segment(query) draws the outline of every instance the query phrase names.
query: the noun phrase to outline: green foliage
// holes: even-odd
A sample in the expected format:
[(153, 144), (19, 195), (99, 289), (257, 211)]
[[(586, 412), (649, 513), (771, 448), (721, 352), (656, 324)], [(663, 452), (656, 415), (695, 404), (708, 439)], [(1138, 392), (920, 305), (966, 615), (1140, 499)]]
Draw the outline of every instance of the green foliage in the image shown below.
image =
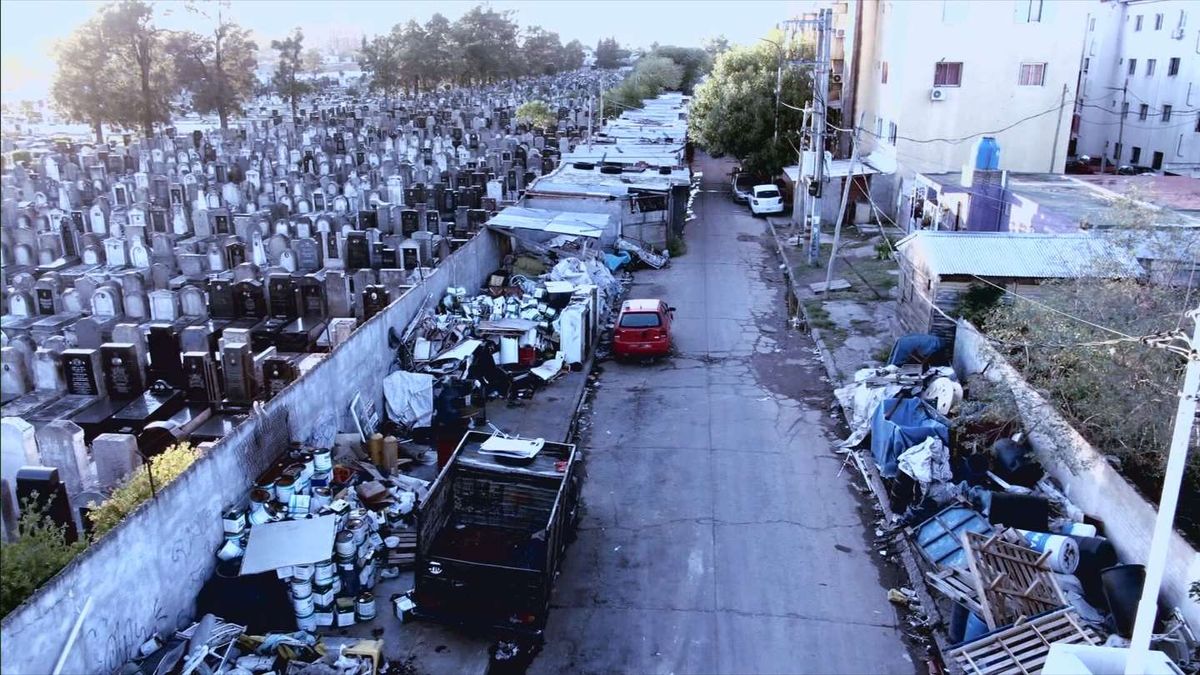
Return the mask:
[(668, 90), (677, 90), (682, 82), (684, 68), (670, 59), (662, 56), (648, 56), (639, 60), (630, 75), (616, 87), (606, 92), (604, 96), (604, 109), (603, 114), (606, 118), (618, 116), (622, 111), (633, 108), (641, 108), (645, 99), (650, 99)]
[(719, 55), (729, 50), (731, 46), (727, 38), (723, 34), (704, 39), (702, 43), (704, 51), (708, 53), (713, 60)]
[(687, 244), (685, 239), (680, 236), (673, 236), (669, 239), (667, 249), (672, 259), (684, 256), (687, 252)]
[(48, 579), (52, 577), (84, 549), (86, 544), (82, 541), (69, 544), (65, 538), (65, 528), (54, 523), (46, 508), (38, 503), (35, 493), (34, 498), (23, 501), (15, 541), (0, 543), (0, 616), (6, 615), (17, 607)]
[(972, 283), (961, 299), (958, 309), (959, 315), (969, 321), (977, 327), (983, 329), (988, 316), (995, 308), (1004, 294), (1003, 290), (994, 286), (980, 283)]
[(548, 105), (542, 101), (528, 101), (517, 108), (515, 115), (518, 120), (534, 126), (540, 127), (544, 129), (555, 127), (557, 124), (557, 116), (555, 112), (551, 111)]
[(599, 40), (594, 53), (595, 59), (595, 67), (603, 69), (615, 69), (624, 65), (630, 56), (630, 51), (621, 47), (614, 37)]
[(188, 32), (175, 33), (166, 39), (165, 51), (172, 58), (177, 84), (191, 95), (192, 108), (201, 114), (218, 113), (221, 129), (227, 129), (229, 117), (243, 113), (243, 105), (254, 93), (257, 82), (254, 75), (257, 68), (257, 45), (250, 37), (250, 32), (234, 23), (224, 21), (219, 13), (211, 36)]
[(89, 503), (89, 508), (94, 509), (87, 514), (93, 525), (95, 538), (98, 538), (113, 528), (140, 504), (150, 498), (154, 492), (161, 489), (185, 471), (198, 458), (198, 453), (186, 443), (181, 443), (169, 448), (149, 461), (149, 469), (141, 466), (128, 476), (123, 483), (103, 502), (97, 505)]
[(90, 124), (93, 128), (97, 143), (103, 143), (103, 124), (108, 123), (120, 124), (127, 121), (126, 112), (120, 108), (118, 97), (113, 94), (112, 88), (119, 75), (113, 59), (96, 57), (106, 51), (102, 26), (98, 17), (93, 17), (56, 46), (57, 73), (51, 88), (51, 97), (61, 113), (71, 121)]
[(876, 260), (887, 260), (891, 258), (893, 249), (891, 243), (885, 239), (878, 242), (874, 245), (875, 256)]
[[(800, 145), (799, 130), (803, 115), (793, 108), (803, 108), (810, 99), (811, 79), (807, 69), (791, 68), (779, 69), (781, 61), (807, 57), (811, 52), (809, 45), (793, 42), (782, 46), (782, 51), (766, 41), (752, 45), (735, 47), (717, 56), (708, 80), (696, 88), (692, 104), (689, 133), (692, 139), (714, 156), (732, 156), (740, 160), (744, 168), (753, 175), (776, 176), (783, 166), (798, 163), (795, 147)], [(776, 105), (775, 89), (777, 76), (781, 72), (780, 105)], [(782, 35), (775, 33), (770, 38), (775, 42), (782, 40)]]
[(272, 78), (272, 83), (281, 97), (290, 102), (293, 117), (298, 116), (299, 99), (311, 91), (311, 84), (297, 78), (303, 70), (303, 34), (301, 28), (295, 28), (290, 36), (282, 40), (275, 40), (271, 41), (271, 47), (279, 53), (279, 58), (276, 70)]
[(712, 64), (712, 57), (705, 49), (670, 46), (660, 46), (653, 49), (652, 56), (670, 59), (682, 69), (680, 81), (676, 88), (686, 94), (692, 94), (695, 86), (703, 76), (711, 70)]

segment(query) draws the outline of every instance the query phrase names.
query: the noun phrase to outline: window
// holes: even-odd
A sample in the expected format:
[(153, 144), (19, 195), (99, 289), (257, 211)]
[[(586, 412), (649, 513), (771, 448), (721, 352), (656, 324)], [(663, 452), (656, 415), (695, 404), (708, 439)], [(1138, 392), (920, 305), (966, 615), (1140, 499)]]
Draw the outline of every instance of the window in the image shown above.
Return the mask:
[(1139, 108), (1139, 120), (1148, 120), (1148, 112), (1149, 108), (1148, 104), (1141, 104)]
[(1132, 75), (1136, 74), (1137, 59), (1131, 58), (1128, 63), (1128, 75)]
[(935, 73), (934, 86), (961, 86), (962, 62), (940, 62), (935, 65)]
[(1026, 64), (1021, 64), (1018, 82), (1019, 86), (1044, 86), (1046, 63), (1028, 63)]
[(1169, 60), (1168, 71), (1168, 76), (1177, 76), (1179, 72), (1180, 68), (1180, 57), (1174, 57)]
[(888, 84), (889, 72), (889, 65), (887, 61), (883, 61), (881, 65), (881, 84)]
[(1135, 31), (1141, 31), (1143, 24), (1143, 16), (1138, 14), (1135, 18)]
[(1129, 113), (1129, 107), (1130, 105), (1127, 101), (1122, 103), (1122, 118), (1127, 118)]
[(1151, 168), (1156, 171), (1161, 170), (1162, 168), (1164, 156), (1162, 152), (1154, 152), (1152, 162)]
[(1155, 71), (1156, 63), (1156, 59), (1148, 59), (1146, 65), (1146, 77), (1153, 76)]
[(1135, 146), (1131, 148), (1130, 163), (1136, 165), (1140, 160), (1141, 147)]
[(1089, 32), (1094, 32), (1096, 23), (1096, 19), (1094, 17), (1089, 19)]
[(620, 321), (620, 327), (625, 328), (651, 328), (661, 326), (661, 321), (659, 315), (653, 312), (630, 312), (622, 315)]
[(1083, 64), (1083, 72), (1086, 73), (1089, 71), (1090, 62), (1090, 58), (1085, 57)]
[(1022, 23), (1040, 22), (1042, 18), (1043, 0), (1015, 0), (1014, 6), (1015, 12), (1015, 22)]
[(1157, 31), (1162, 29), (1164, 17), (1163, 13), (1159, 13), (1155, 15), (1155, 24), (1154, 29)]
[(889, 122), (889, 142), (891, 145), (895, 145), (897, 140), (898, 132), (897, 125), (893, 122)]
[(1161, 118), (1164, 123), (1170, 121), (1172, 110), (1172, 105), (1163, 105)]
[(1119, 142), (1114, 145), (1114, 149), (1113, 160), (1119, 163), (1121, 156), (1122, 146)]
[(876, 121), (875, 138), (883, 138), (883, 118), (877, 118)]

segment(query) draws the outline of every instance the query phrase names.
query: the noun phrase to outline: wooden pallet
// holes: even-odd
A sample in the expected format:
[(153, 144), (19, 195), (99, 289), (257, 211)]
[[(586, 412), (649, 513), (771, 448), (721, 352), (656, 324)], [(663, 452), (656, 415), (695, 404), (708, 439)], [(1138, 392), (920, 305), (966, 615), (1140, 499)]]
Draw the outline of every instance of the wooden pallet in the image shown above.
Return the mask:
[(1021, 536), (1012, 530), (1002, 530), (988, 536), (968, 531), (963, 534), (964, 549), (971, 574), (974, 578), (982, 615), (989, 629), (993, 630), (1063, 606), (1067, 603), (1047, 562), (1049, 553), (1040, 553), (1028, 547)]
[(950, 567), (938, 572), (927, 572), (926, 576), (931, 586), (953, 601), (964, 606), (977, 616), (981, 616), (985, 613), (979, 601), (979, 595), (974, 578), (969, 571), (959, 568)]
[(1064, 607), (985, 636), (946, 653), (948, 662), (958, 670), (971, 675), (1028, 675), (1040, 673), (1049, 653), (1050, 645), (1055, 643), (1099, 645), (1102, 641), (1091, 629), (1082, 623), (1077, 613), (1071, 608)]

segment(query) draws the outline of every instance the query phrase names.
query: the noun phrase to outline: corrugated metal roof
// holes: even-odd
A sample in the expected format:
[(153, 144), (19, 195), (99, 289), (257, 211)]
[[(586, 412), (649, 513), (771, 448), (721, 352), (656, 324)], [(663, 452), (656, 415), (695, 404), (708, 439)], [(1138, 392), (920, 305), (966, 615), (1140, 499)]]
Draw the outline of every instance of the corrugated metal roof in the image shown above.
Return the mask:
[(510, 229), (536, 230), (559, 234), (600, 238), (611, 217), (607, 214), (585, 213), (530, 208), (513, 206), (506, 208), (487, 222), (489, 226)]
[(1134, 277), (1144, 275), (1144, 270), (1132, 255), (1103, 239), (1086, 234), (1072, 235), (1003, 232), (999, 233), (918, 231), (902, 239), (896, 247), (900, 254), (914, 261), (923, 261), (925, 267), (936, 276), (965, 275), (1043, 279), (1091, 277)]

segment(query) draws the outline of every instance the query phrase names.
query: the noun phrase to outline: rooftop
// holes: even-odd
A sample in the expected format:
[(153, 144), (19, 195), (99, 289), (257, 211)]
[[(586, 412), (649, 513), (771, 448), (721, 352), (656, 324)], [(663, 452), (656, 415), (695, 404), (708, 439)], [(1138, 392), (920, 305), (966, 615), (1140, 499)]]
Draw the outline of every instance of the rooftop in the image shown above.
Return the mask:
[(647, 169), (639, 171), (624, 171), (620, 173), (602, 173), (598, 167), (593, 169), (578, 169), (569, 163), (564, 163), (549, 174), (538, 178), (526, 189), (528, 194), (545, 193), (556, 193), (601, 196), (625, 196), (632, 189), (667, 191), (674, 185), (686, 184), (690, 183), (690, 171), (686, 168), (673, 168), (670, 174), (661, 174), (655, 169)]
[(506, 208), (487, 222), (491, 228), (533, 230), (561, 234), (599, 238), (606, 227), (610, 218), (609, 214), (583, 213), (511, 206)]
[(937, 276), (964, 275), (1038, 279), (1103, 277), (1138, 277), (1145, 272), (1132, 255), (1104, 239), (1087, 234), (1055, 234), (992, 232), (952, 232), (918, 231), (905, 237), (896, 246), (898, 253), (910, 259), (922, 259), (931, 273)]
[(563, 162), (606, 162), (632, 165), (643, 164), (653, 167), (666, 166), (673, 167), (682, 164), (683, 146), (680, 144), (654, 144), (630, 142), (620, 142), (609, 144), (593, 144), (590, 148), (585, 144), (580, 144), (572, 151), (563, 156)]

